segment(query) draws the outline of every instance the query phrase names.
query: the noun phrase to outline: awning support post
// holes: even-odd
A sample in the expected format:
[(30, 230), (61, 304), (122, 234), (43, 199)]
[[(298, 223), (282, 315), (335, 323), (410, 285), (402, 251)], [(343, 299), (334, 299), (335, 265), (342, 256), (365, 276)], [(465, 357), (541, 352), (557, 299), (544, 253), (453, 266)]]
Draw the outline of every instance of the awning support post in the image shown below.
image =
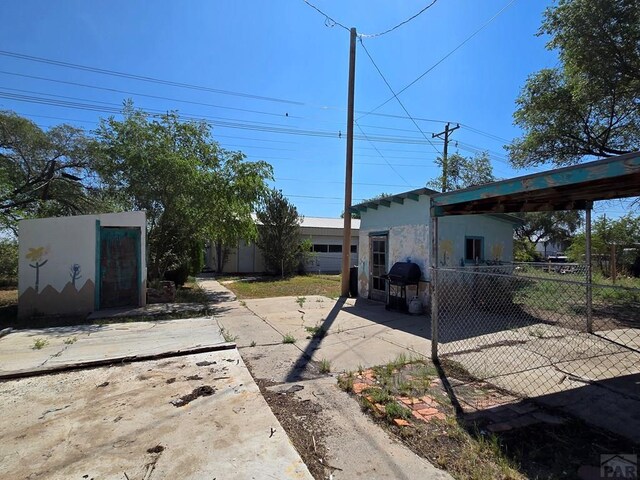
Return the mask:
[(432, 287), (431, 300), (431, 357), (434, 362), (438, 360), (438, 288), (439, 290), (438, 281), (438, 217), (432, 216), (432, 256), (431, 260), (432, 266), (432, 274), (431, 283)]
[(586, 281), (587, 285), (586, 292), (586, 329), (587, 333), (593, 333), (592, 302), (592, 243), (591, 220), (592, 202), (588, 202), (585, 211), (585, 226), (586, 248), (585, 258), (586, 264)]

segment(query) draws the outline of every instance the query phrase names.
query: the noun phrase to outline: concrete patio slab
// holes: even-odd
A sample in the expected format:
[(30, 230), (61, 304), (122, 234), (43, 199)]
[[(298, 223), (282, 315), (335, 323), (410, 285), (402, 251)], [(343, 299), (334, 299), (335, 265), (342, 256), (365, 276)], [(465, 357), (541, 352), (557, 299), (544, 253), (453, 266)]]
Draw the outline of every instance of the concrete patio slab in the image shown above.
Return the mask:
[[(226, 343), (214, 318), (194, 318), (177, 320), (99, 325), (86, 325), (71, 327), (57, 327), (44, 329), (15, 331), (0, 339), (0, 375), (18, 371), (34, 371), (74, 364), (101, 361), (129, 356), (152, 355), (198, 347), (219, 346)], [(41, 344), (41, 348), (34, 348)]]
[[(264, 400), (236, 349), (92, 369), (0, 382), (0, 401), (10, 415), (3, 415), (0, 424), (3, 447), (0, 453), (0, 478), (94, 479), (221, 479), (232, 478), (255, 479), (312, 479), (310, 474)], [(188, 394), (201, 393), (189, 402)]]

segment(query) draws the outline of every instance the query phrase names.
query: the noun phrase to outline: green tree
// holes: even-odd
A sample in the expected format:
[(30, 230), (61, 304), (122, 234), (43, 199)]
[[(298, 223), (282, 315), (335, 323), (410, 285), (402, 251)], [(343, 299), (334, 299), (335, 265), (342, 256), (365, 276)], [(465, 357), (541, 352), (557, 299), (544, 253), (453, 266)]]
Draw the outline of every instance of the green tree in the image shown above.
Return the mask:
[[(640, 216), (630, 213), (617, 219), (613, 219), (603, 215), (594, 220), (592, 228), (592, 236), (591, 240), (593, 257), (603, 275), (608, 275), (603, 260), (609, 257), (613, 246), (619, 264), (624, 248), (640, 244)], [(567, 251), (569, 258), (574, 261), (583, 261), (586, 250), (586, 240), (585, 233), (583, 232), (575, 236), (571, 245)]]
[(168, 270), (196, 268), (188, 266), (199, 264), (200, 251), (205, 241), (220, 238), (226, 241), (256, 238), (255, 225), (250, 216), (267, 189), (266, 180), (272, 177), (272, 168), (264, 162), (246, 162), (243, 153), (224, 151), (212, 137), (210, 125), (202, 121), (182, 121), (175, 112), (153, 117), (133, 107), (132, 102), (125, 102), (122, 121), (112, 117), (102, 121), (96, 133), (99, 143), (97, 169), (107, 191), (115, 197), (123, 209), (146, 210), (148, 226), (149, 278), (163, 278)]
[(557, 211), (553, 212), (528, 212), (515, 215), (524, 220), (522, 224), (516, 227), (515, 232), (516, 238), (521, 238), (527, 240), (534, 245), (541, 241), (548, 241), (554, 243), (565, 243), (571, 240), (573, 236), (582, 223), (582, 213), (579, 211)]
[(514, 114), (514, 123), (524, 130), (524, 135), (507, 146), (512, 163), (518, 167), (528, 167), (549, 163), (564, 165), (576, 163), (586, 156), (607, 157), (640, 149), (640, 3), (636, 0), (560, 0), (557, 5), (548, 8), (538, 34), (551, 36), (546, 48), (558, 51), (560, 62), (559, 68), (544, 69), (530, 76), (516, 102), (517, 108)]
[(5, 283), (13, 283), (17, 281), (18, 273), (18, 243), (15, 239), (1, 238), (0, 241), (0, 287)]
[(303, 218), (298, 214), (296, 207), (278, 190), (271, 190), (266, 197), (262, 206), (256, 213), (259, 226), (257, 245), (262, 250), (267, 268), (280, 275), (289, 275), (296, 271), (301, 259), (301, 249), (300, 226)]
[(60, 125), (44, 131), (31, 121), (14, 113), (3, 111), (0, 116), (0, 229), (10, 229), (16, 231), (17, 221), (23, 218), (68, 215), (93, 212), (97, 210), (101, 200), (96, 189), (92, 187), (92, 142), (81, 129), (67, 125)]
[[(485, 152), (477, 154), (472, 157), (465, 157), (456, 152), (447, 157), (447, 172), (446, 185), (442, 174), (428, 182), (427, 186), (446, 192), (494, 182), (496, 179), (493, 174), (493, 169), (488, 154)], [(443, 166), (443, 159), (439, 156), (435, 162), (442, 172)]]

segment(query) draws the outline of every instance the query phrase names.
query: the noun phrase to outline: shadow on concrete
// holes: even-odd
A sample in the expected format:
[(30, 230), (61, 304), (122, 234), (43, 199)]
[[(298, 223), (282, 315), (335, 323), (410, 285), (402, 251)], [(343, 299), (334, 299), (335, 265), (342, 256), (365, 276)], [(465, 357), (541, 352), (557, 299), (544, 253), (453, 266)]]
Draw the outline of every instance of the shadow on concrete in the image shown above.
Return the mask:
[[(310, 364), (313, 352), (318, 349), (325, 337), (315, 337), (307, 345), (298, 358), (293, 364), (286, 377), (286, 382), (296, 382), (308, 378), (309, 371), (312, 371), (316, 368), (310, 368)], [(320, 326), (323, 331), (328, 331), (342, 309), (346, 301), (346, 297), (339, 297), (334, 305)]]
[(417, 336), (422, 338), (429, 339), (431, 331), (430, 318), (423, 314), (418, 315), (414, 315), (391, 310), (386, 310), (385, 303), (357, 297), (354, 305), (346, 305), (342, 310), (350, 314), (370, 321), (375, 324), (379, 324)]

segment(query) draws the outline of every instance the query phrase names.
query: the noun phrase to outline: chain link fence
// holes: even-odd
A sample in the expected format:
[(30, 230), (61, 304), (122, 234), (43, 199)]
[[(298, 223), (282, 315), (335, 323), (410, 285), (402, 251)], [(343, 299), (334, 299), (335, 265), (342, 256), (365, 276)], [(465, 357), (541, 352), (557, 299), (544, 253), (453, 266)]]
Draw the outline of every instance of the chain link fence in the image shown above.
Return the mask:
[(573, 388), (576, 382), (588, 383), (640, 372), (640, 282), (636, 279), (620, 278), (616, 284), (597, 276), (590, 285), (587, 281), (587, 267), (582, 264), (528, 263), (451, 268), (439, 268), (435, 271), (438, 339), (438, 355), (462, 369), (472, 378), (486, 381), (519, 396), (539, 396)]

